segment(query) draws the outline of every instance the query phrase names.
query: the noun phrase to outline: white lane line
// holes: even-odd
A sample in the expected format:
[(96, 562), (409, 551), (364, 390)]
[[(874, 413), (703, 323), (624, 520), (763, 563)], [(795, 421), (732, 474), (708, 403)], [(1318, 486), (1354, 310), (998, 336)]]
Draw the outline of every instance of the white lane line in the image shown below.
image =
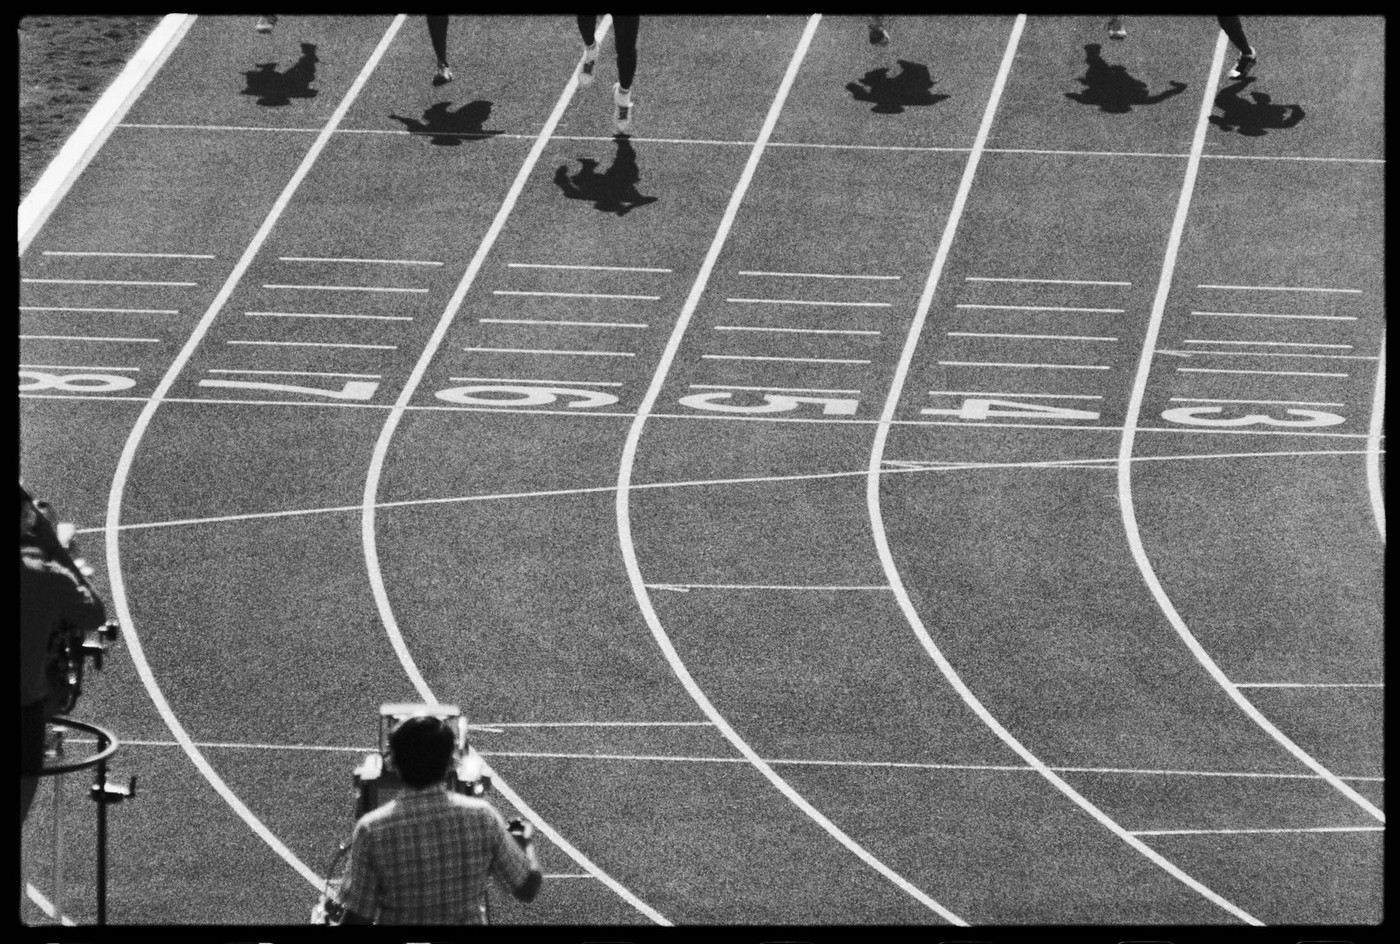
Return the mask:
[(808, 273), (776, 272), (745, 270), (740, 270), (738, 274), (744, 276), (779, 277), (814, 278), (819, 278), (845, 280), (900, 280), (901, 276), (881, 275), (850, 274)]
[(959, 391), (943, 391), (929, 390), (930, 395), (970, 396), (979, 397), (1028, 397), (1058, 399), (1103, 400), (1103, 395), (1075, 395), (1025, 392), (1011, 392)]
[(64, 365), (48, 365), (19, 363), (19, 369), (48, 370), (80, 370), (103, 371), (138, 372), (142, 369), (138, 367), (96, 366)]
[(810, 393), (817, 393), (860, 394), (860, 389), (816, 388), (799, 388), (768, 386), (750, 386), (715, 384), (689, 384), (689, 388), (694, 389), (742, 390), (751, 391)]
[(398, 321), (410, 321), (414, 320), (412, 316), (396, 316), (326, 313), (282, 312), (247, 311), (245, 315), (252, 317), (318, 318), (329, 319), (348, 319)]
[(1175, 370), (1178, 372), (1228, 374), (1243, 374), (1281, 376), (1300, 376), (1346, 378), (1350, 375), (1343, 373), (1288, 371), (1250, 370), (1244, 369), (1194, 368), (1180, 367)]
[(1191, 356), (1202, 355), (1217, 355), (1241, 357), (1307, 358), (1314, 359), (1375, 360), (1373, 356), (1304, 353), (1292, 352), (1225, 350), (1218, 351), (1210, 350), (1176, 350), (1163, 348), (1158, 350), (1159, 354)]
[(1273, 346), (1331, 348), (1336, 349), (1353, 349), (1353, 345), (1336, 343), (1283, 342), (1279, 341), (1244, 340), (1204, 339), (1185, 339), (1184, 344), (1216, 344)]
[(645, 329), (650, 326), (645, 323), (623, 323), (584, 321), (528, 319), (480, 318), (478, 323), (569, 326)]
[(800, 358), (796, 357), (736, 355), (702, 354), (702, 359), (712, 359), (777, 362), (810, 363), (843, 364), (868, 364), (872, 362), (867, 359)]
[(707, 721), (584, 721), (562, 722), (491, 722), (490, 725), (495, 728), (547, 728), (580, 727), (625, 728), (634, 727), (665, 727), (669, 728), (684, 727), (713, 727), (713, 722)]
[(195, 17), (188, 14), (169, 14), (164, 16), (113, 81), (96, 101), (21, 202), (18, 211), (18, 254), (22, 256), (53, 210), (150, 82), (193, 24)]
[(1302, 287), (1290, 286), (1252, 286), (1209, 284), (1200, 284), (1196, 288), (1223, 290), (1268, 291), (1323, 293), (1362, 294), (1362, 290), (1341, 288)]
[(1236, 687), (1247, 688), (1384, 688), (1383, 683), (1300, 683), (1266, 682), (1251, 683), (1235, 682)]
[(443, 266), (444, 262), (438, 261), (395, 259), (361, 258), (324, 257), (279, 256), (279, 261), (308, 262), (405, 265), (416, 266)]
[(575, 356), (635, 357), (635, 352), (623, 352), (580, 350), (527, 349), (501, 348), (478, 346), (464, 347), (463, 350), (471, 352), (535, 354)]
[(936, 363), (945, 366), (964, 366), (1014, 368), (1031, 368), (1081, 370), (1107, 370), (1112, 369), (1107, 365), (1078, 365), (1039, 363), (946, 361), (941, 360)]
[[(881, 508), (883, 454), (898, 403), (961, 218), (1027, 18), (1023, 13), (1017, 17), (945, 226), (876, 429), (867, 471), (867, 504), (873, 539), (887, 579), (912, 630), (947, 681), (990, 730), (1066, 797), (1146, 858), (1218, 906), (1244, 921), (1257, 925), (1263, 923), (1197, 881), (1130, 833), (1040, 760), (993, 716), (965, 683), (931, 637), (903, 581), (892, 554)], [(1214, 85), (1210, 82), (1198, 128), (1200, 139), (1214, 94)], [(1225, 37), (1221, 32), (1215, 49), (1213, 73), (1218, 73), (1223, 60)]]
[(649, 295), (596, 293), (540, 291), (505, 290), (494, 290), (492, 294), (497, 295), (554, 297), (569, 298), (590, 298), (624, 300), (659, 300), (661, 296)]
[(320, 285), (285, 284), (263, 284), (261, 288), (279, 290), (328, 291), (359, 292), (392, 293), (410, 293), (421, 294), (426, 293), (430, 290), (423, 288), (409, 288), (387, 287)]
[[(1184, 644), (1228, 696), (1254, 722), (1300, 762), (1327, 780), (1333, 787), (1381, 822), (1385, 819), (1381, 810), (1343, 781), (1271, 723), (1227, 676), (1189, 629), (1159, 579), (1145, 549), (1137, 519), (1132, 487), (1132, 454), (1144, 400), (1194, 190), (1209, 117), (1214, 104), (1215, 86), (1207, 81), (1183, 183), (1124, 420), (1124, 429), (1119, 446), (1117, 483), (1122, 522), (1133, 559), (1158, 606)], [(1222, 31), (1217, 38), (1212, 74), (1219, 75), (1227, 39)]]
[(123, 498), (136, 454), (155, 413), (264, 244), (295, 193), (374, 70), (407, 16), (397, 15), (342, 100), (316, 138), (207, 309), (137, 417), (123, 447), (114, 473), (107, 503), (105, 553), (113, 609), (122, 626), (124, 646), (154, 706), (195, 767), (248, 827), (316, 890), (324, 887), (324, 879), (299, 859), (245, 804), (227, 785), (195, 745), (164, 696), (148, 661), (127, 594), (120, 541)]
[(179, 310), (156, 309), (107, 308), (101, 307), (38, 306), (21, 306), (17, 310), (24, 311), (64, 312), (103, 313), (158, 314), (178, 314)]
[(1384, 831), (1384, 826), (1361, 826), (1355, 827), (1242, 828), (1232, 829), (1187, 829), (1165, 830), (1137, 830), (1132, 833), (1137, 836), (1205, 835), (1248, 834), (1288, 834), (1377, 832)]
[(250, 369), (210, 368), (207, 373), (257, 374), (267, 375), (329, 377), (363, 379), (382, 379), (382, 374), (350, 373), (282, 370)]
[(1076, 341), (1117, 342), (1120, 338), (1105, 336), (1073, 336), (1030, 334), (1002, 333), (951, 331), (945, 333), (951, 337), (978, 337), (1016, 339), (1036, 339)]
[(32, 884), (26, 882), (26, 896), (49, 917), (58, 921), (63, 927), (77, 927), (77, 923), (71, 918), (58, 912), (57, 907)]
[(1374, 519), (1382, 542), (1386, 542), (1386, 530), (1383, 489), (1379, 464), (1379, 457), (1382, 451), (1381, 444), (1384, 411), (1386, 362), (1385, 353), (1385, 335), (1383, 331), (1380, 346), (1372, 412), (1368, 433), (1366, 466), (1368, 487)]
[(620, 460), (616, 490), (616, 518), (620, 548), (634, 596), (657, 645), (689, 695), (726, 738), (777, 790), (857, 857), (920, 902), (954, 924), (966, 927), (966, 922), (921, 891), (854, 840), (804, 798), (753, 749), (718, 711), (682, 661), (657, 615), (641, 571), (634, 542), (630, 510), (631, 482), (644, 423), (657, 401), (688, 326), (696, 310), (772, 133), (822, 16), (810, 16), (761, 129), (733, 191), (713, 239), (690, 290), (627, 435)]
[(738, 298), (724, 298), (725, 302), (740, 304), (760, 304), (835, 307), (892, 307), (892, 303), (870, 302), (855, 302), (812, 300), (778, 299)]
[(126, 337), (82, 336), (38, 335), (20, 334), (17, 339), (24, 340), (76, 341), (101, 342), (157, 343), (161, 343), (161, 339)]
[(570, 270), (605, 271), (626, 271), (664, 273), (670, 273), (674, 270), (669, 268), (621, 266), (558, 264), (516, 263), (506, 263), (509, 268), (532, 268)]
[[(382, 624), (402, 666), (423, 701), (432, 704), (438, 703), (408, 648), (394, 614), (380, 563), (375, 522), (379, 484), (393, 435), (473, 283), (505, 225), (577, 87), (576, 71), (567, 83), (519, 169), (489, 227), (476, 248), (467, 267), (387, 417), (373, 449), (360, 508), (362, 541), (371, 588)], [(605, 872), (533, 810), (497, 773), (492, 785), (558, 847), (630, 905), (657, 924), (671, 926), (670, 921)], [(595, 40), (602, 41), (611, 26), (611, 16), (606, 16), (599, 25)]]
[(1288, 156), (1244, 155), (1206, 154), (1203, 159), (1240, 160), (1278, 161), (1351, 163), (1366, 164), (1386, 164), (1386, 159), (1364, 158)]
[(1083, 313), (1124, 313), (1126, 309), (1118, 308), (1055, 306), (1043, 306), (967, 303), (957, 303), (955, 307), (961, 309), (1024, 311), (1072, 312)]
[(1153, 152), (1125, 152), (1048, 149), (1006, 148), (986, 148), (985, 152), (996, 153), (1019, 154), (1034, 154), (1080, 156), (1132, 157), (1163, 158), (1180, 159), (1188, 156), (1184, 154)]
[(89, 251), (72, 251), (44, 250), (41, 255), (50, 256), (90, 257), (147, 258), (180, 259), (215, 259), (215, 255), (209, 254), (155, 253), (135, 252)]
[(199, 283), (179, 281), (121, 280), (87, 279), (35, 278), (20, 278), (21, 283), (49, 284), (100, 285), (175, 287), (195, 287)]
[(452, 376), (448, 379), (455, 382), (473, 382), (523, 384), (572, 385), (599, 386), (623, 386), (623, 382), (613, 381), (565, 380), (549, 380), (541, 379), (468, 377)]
[(877, 330), (832, 329), (787, 328), (777, 327), (719, 325), (712, 329), (718, 331), (742, 331), (772, 333), (821, 334), (836, 335), (855, 335), (876, 336), (882, 333)]
[(759, 585), (735, 584), (681, 583), (647, 583), (646, 588), (685, 592), (692, 589), (766, 590), (781, 591), (821, 591), (825, 592), (842, 591), (889, 591), (891, 587), (884, 585)]
[(231, 345), (258, 346), (279, 346), (325, 348), (359, 349), (396, 350), (398, 345), (361, 344), (356, 343), (320, 342), (266, 341), (262, 340), (229, 340), (224, 343)]
[(1191, 316), (1229, 317), (1262, 318), (1297, 320), (1320, 320), (1343, 321), (1355, 321), (1359, 319), (1354, 316), (1295, 315), (1246, 312), (1190, 311)]
[(1168, 402), (1192, 402), (1270, 405), (1317, 406), (1343, 407), (1347, 405), (1343, 402), (1309, 401), (1283, 400), (1260, 400), (1182, 397), (1170, 397)]
[[(906, 467), (885, 470), (884, 475), (920, 472), (973, 471), (1031, 468), (1056, 469), (1090, 464), (1114, 467), (1118, 461), (1115, 457), (1010, 462), (949, 462), (934, 460), (905, 461), (884, 460), (887, 465), (898, 463)], [(852, 471), (696, 480), (687, 480), (634, 484), (629, 487), (636, 491), (723, 486), (799, 482), (868, 476), (868, 469)], [(363, 507), (358, 504), (150, 522), (120, 525), (122, 530), (138, 530), (354, 512), (359, 514)], [(566, 497), (588, 494), (612, 493), (617, 486), (602, 486), (378, 502), (380, 508), (412, 507), (488, 501)], [(1365, 456), (1365, 450), (1293, 450), (1285, 451), (1135, 456), (1133, 462), (1172, 462), (1252, 458), (1284, 458)], [(77, 534), (101, 534), (107, 530), (102, 526), (77, 529)], [(206, 402), (201, 399), (177, 400), (172, 398), (170, 402)], [(378, 375), (346, 375), (372, 377)]]
[(987, 277), (965, 277), (965, 281), (1045, 284), (1097, 285), (1110, 286), (1131, 286), (1131, 282), (1119, 281), (1082, 280)]

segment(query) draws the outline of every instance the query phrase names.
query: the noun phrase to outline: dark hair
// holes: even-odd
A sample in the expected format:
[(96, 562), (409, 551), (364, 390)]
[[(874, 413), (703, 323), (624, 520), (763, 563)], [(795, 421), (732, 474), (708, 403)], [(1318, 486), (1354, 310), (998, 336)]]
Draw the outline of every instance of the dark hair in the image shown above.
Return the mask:
[(443, 779), (452, 763), (456, 746), (456, 737), (450, 725), (434, 716), (415, 716), (402, 721), (389, 736), (389, 744), (393, 765), (406, 784), (412, 789), (422, 789)]

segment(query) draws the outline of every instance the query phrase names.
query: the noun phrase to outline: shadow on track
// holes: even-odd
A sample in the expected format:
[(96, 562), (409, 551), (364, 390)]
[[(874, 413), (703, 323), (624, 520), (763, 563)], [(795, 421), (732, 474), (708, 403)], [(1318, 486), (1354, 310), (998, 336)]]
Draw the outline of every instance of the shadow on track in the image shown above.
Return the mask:
[(287, 106), (293, 98), (309, 99), (317, 96), (318, 91), (309, 87), (315, 79), (315, 66), (318, 61), (316, 44), (301, 43), (302, 56), (284, 72), (278, 73), (276, 63), (259, 63), (254, 70), (243, 72), (247, 85), (241, 94), (259, 96), (256, 104), (267, 107)]
[(899, 59), (898, 64), (901, 70), (891, 78), (888, 67), (869, 71), (860, 80), (845, 85), (856, 101), (873, 103), (872, 112), (879, 114), (900, 114), (908, 107), (935, 105), (951, 96), (932, 93), (933, 82), (927, 65)]
[(1085, 45), (1087, 73), (1078, 80), (1086, 88), (1079, 92), (1065, 93), (1065, 97), (1084, 104), (1098, 106), (1101, 111), (1108, 113), (1129, 113), (1133, 107), (1157, 104), (1184, 91), (1188, 87), (1184, 82), (1172, 81), (1168, 89), (1155, 96), (1149, 95), (1146, 83), (1133, 77), (1123, 65), (1109, 65), (1100, 55), (1102, 48), (1099, 43)]
[(599, 211), (623, 216), (634, 209), (656, 202), (659, 198), (641, 195), (637, 188), (640, 178), (635, 152), (627, 135), (619, 134), (614, 137), (617, 152), (612, 165), (603, 173), (598, 173), (599, 162), (590, 158), (578, 158), (582, 169), (570, 176), (568, 164), (560, 165), (553, 179), (567, 198), (591, 201)]
[(453, 111), (449, 102), (438, 102), (426, 109), (420, 119), (407, 118), (392, 113), (389, 117), (402, 123), (407, 131), (417, 134), (433, 135), (431, 144), (447, 146), (458, 146), (465, 140), (486, 140), (503, 132), (485, 130), (483, 126), (490, 115), (493, 105), (490, 101), (478, 100), (466, 104)]
[(1235, 131), (1244, 136), (1265, 136), (1269, 129), (1284, 129), (1293, 127), (1303, 120), (1305, 113), (1300, 105), (1275, 105), (1268, 94), (1260, 92), (1251, 92), (1252, 103), (1239, 94), (1250, 84), (1258, 80), (1253, 77), (1244, 77), (1219, 91), (1214, 104), (1224, 115), (1211, 115), (1208, 121), (1225, 131)]

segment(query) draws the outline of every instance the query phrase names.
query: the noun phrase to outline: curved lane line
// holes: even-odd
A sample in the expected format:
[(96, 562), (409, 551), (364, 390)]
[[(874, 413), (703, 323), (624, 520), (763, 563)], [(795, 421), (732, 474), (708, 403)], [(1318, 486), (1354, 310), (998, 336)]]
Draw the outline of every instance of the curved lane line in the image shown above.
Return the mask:
[(295, 193), (328, 142), (336, 128), (380, 61), (405, 19), (405, 15), (397, 15), (331, 117), (320, 132), (219, 291), (140, 412), (120, 456), (109, 494), (106, 524), (108, 530), (105, 545), (112, 601), (133, 663), (155, 707), (190, 760), (241, 819), (279, 855), (317, 889), (323, 888), (324, 880), (308, 867), (253, 814), (214, 770), (186, 732), (165, 698), (146, 657), (131, 611), (121, 567), (120, 528), (123, 495), (136, 452), (154, 414), (256, 256)]
[(1378, 368), (1370, 427), (1368, 437), (1367, 457), (1366, 461), (1368, 485), (1375, 522), (1382, 542), (1386, 542), (1386, 530), (1382, 483), (1379, 465), (1383, 422), (1385, 389), (1385, 336), (1383, 331), (1378, 361)]
[(1124, 530), (1134, 559), (1149, 590), (1176, 633), (1223, 691), (1264, 731), (1291, 754), (1381, 823), (1386, 820), (1382, 811), (1275, 727), (1226, 675), (1186, 625), (1159, 580), (1147, 556), (1138, 527), (1132, 491), (1132, 454), (1145, 392), (1173, 278), (1178, 251), (1184, 231), (1202, 155), (1208, 120), (1214, 105), (1216, 86), (1214, 79), (1222, 70), (1226, 36), (1218, 33), (1216, 54), (1200, 110), (1183, 184), (1124, 422), (1117, 471), (1117, 483)]
[[(901, 357), (876, 431), (867, 478), (867, 499), (874, 540), (884, 570), (902, 611), (923, 647), (966, 704), (1009, 747), (1068, 798), (1138, 852), (1207, 899), (1249, 924), (1259, 925), (1263, 923), (1200, 883), (1134, 836), (1066, 782), (1003, 727), (971, 691), (933, 641), (904, 586), (888, 542), (880, 505), (881, 468), (883, 453), (897, 405), (962, 212), (1024, 26), (1025, 14), (1016, 20), (979, 132), (973, 147)], [(1218, 73), (1223, 59), (1224, 33), (1216, 47), (1214, 69)]]
[(965, 922), (884, 864), (817, 810), (761, 758), (716, 709), (696, 683), (672, 645), (652, 605), (647, 585), (641, 574), (631, 533), (630, 505), (631, 477), (641, 433), (646, 419), (655, 403), (685, 332), (702, 295), (752, 177), (822, 16), (813, 14), (807, 24), (715, 236), (671, 334), (646, 393), (630, 427), (621, 458), (616, 496), (616, 516), (621, 550), (628, 577), (641, 612), (665, 658), (689, 694), (729, 742), (788, 799), (849, 850), (917, 900), (955, 925), (966, 926)]
[[(394, 616), (380, 564), (376, 535), (377, 492), (392, 438), (429, 365), (435, 355), (480, 270), (577, 88), (577, 70), (568, 82), (516, 176), (491, 225), (476, 250), (425, 347), (387, 417), (371, 456), (361, 507), (362, 539), (371, 588), (384, 630), (407, 675), (426, 703), (439, 703), (416, 664)], [(492, 785), (512, 804), (534, 822), (545, 835), (578, 864), (655, 923), (669, 926), (671, 922), (600, 868), (527, 805), (495, 771)], [(610, 15), (599, 24), (595, 40), (602, 41), (611, 25)]]

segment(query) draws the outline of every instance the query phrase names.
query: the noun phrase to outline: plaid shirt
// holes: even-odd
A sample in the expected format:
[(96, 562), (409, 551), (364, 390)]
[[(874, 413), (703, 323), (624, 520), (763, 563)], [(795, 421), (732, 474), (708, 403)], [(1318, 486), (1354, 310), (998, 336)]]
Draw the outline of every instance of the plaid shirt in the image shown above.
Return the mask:
[(488, 878), (492, 873), (514, 890), (526, 881), (531, 870), (527, 856), (508, 831), (502, 814), (485, 800), (447, 791), (442, 784), (419, 791), (410, 791), (362, 817), (355, 827), (350, 854), (350, 865), (340, 901), (352, 911), (383, 924), (484, 924)]

